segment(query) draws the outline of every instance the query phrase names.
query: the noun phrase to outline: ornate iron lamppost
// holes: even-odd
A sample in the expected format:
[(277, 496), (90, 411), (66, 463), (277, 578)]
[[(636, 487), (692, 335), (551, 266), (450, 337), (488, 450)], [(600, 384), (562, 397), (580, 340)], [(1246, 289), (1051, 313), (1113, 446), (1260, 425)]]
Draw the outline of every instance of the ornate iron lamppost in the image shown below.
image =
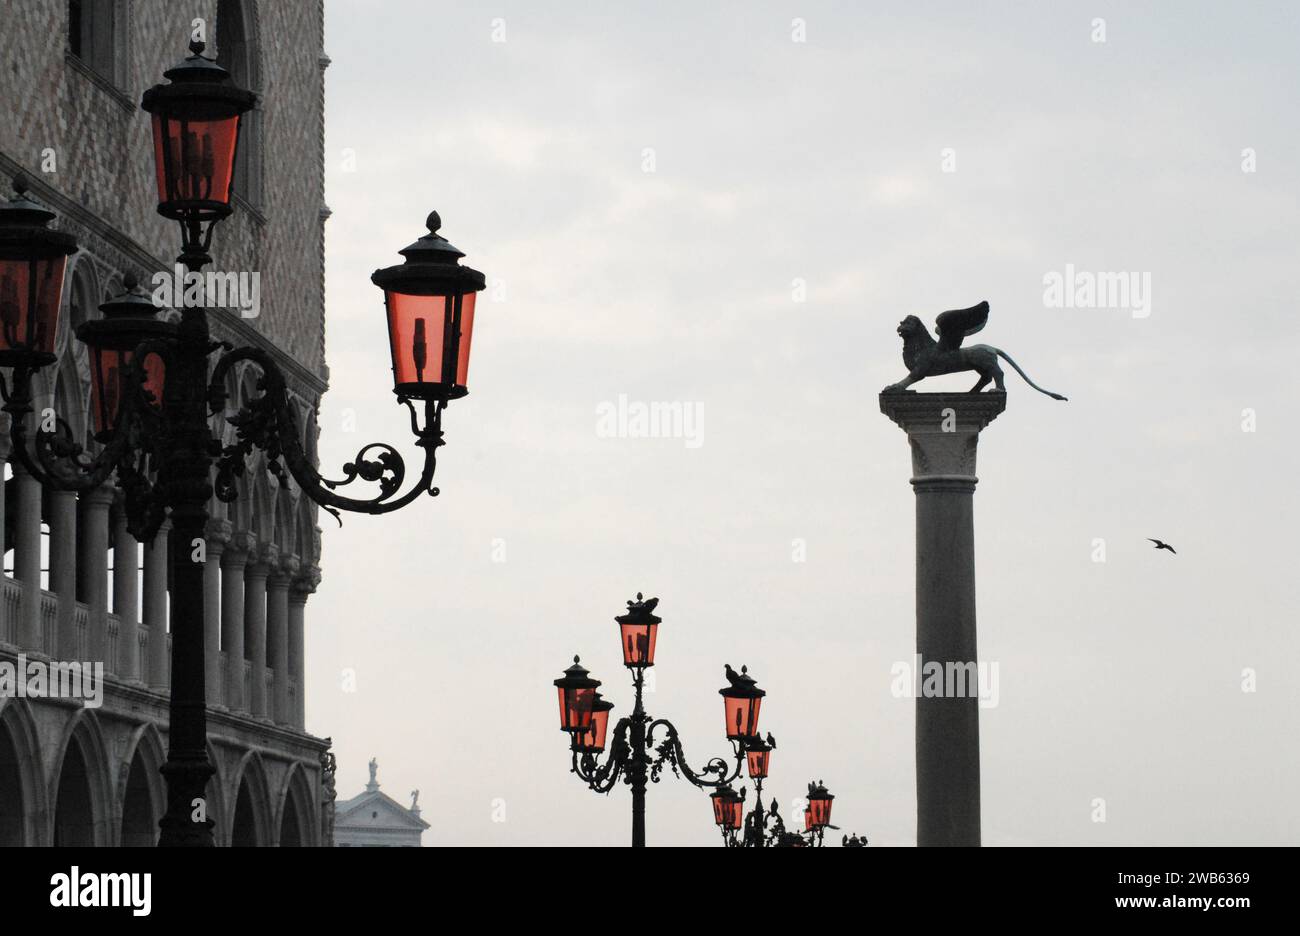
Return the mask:
[[(423, 467), (413, 487), (399, 495), (408, 474), (399, 451), (384, 442), (366, 445), (335, 480), (321, 477), (305, 450), (283, 374), (265, 350), (212, 342), (205, 308), (184, 300), (179, 323), (164, 322), (131, 275), (124, 278), (125, 293), (102, 306), (103, 318), (82, 324), (76, 336), (91, 348), (96, 452), (86, 452), (64, 424), (29, 435), (35, 373), (51, 363), (65, 260), (76, 248), (72, 236), (47, 229), (54, 215), (25, 197), (27, 182), (22, 176), (14, 181), (16, 196), (0, 209), (0, 366), (13, 368), (9, 384), (0, 380), (5, 412), (10, 414), (14, 457), (43, 485), (56, 490), (91, 491), (113, 477), (123, 490), (127, 527), (137, 540), (149, 542), (170, 517), (172, 661), (166, 812), (161, 821), (160, 845), (212, 846), (212, 824), (200, 807), (213, 770), (206, 753), (203, 570), (191, 557), (193, 543), (203, 540), (210, 496), (231, 502), (247, 456), (259, 448), (276, 477), (291, 475), (307, 496), (337, 518), (343, 510), (381, 515), (405, 506), (423, 494), (435, 495), (436, 449), (443, 444), (440, 418), (448, 401), (465, 395), (475, 295), (486, 286), (482, 274), (458, 263), (463, 255), (438, 234), (438, 213), (429, 215), (428, 233), (401, 252), (406, 262), (376, 272), (371, 280), (384, 291), (397, 400), (409, 409), (417, 447), (424, 448)], [(152, 115), (160, 214), (181, 224), (182, 251), (177, 260), (193, 275), (209, 263), (214, 225), (229, 214), (233, 169), (242, 116), (256, 103), (254, 93), (233, 86), (225, 69), (203, 55), (204, 43), (192, 42), (190, 56), (164, 74), (170, 82), (146, 90), (141, 107)], [(260, 394), (237, 413), (225, 413), (225, 376), (242, 360), (261, 369)], [(220, 413), (236, 430), (236, 442), (223, 447), (210, 432), (208, 415)], [(359, 479), (379, 487), (370, 498), (346, 497), (335, 490)]]
[(729, 797), (739, 797), (728, 785), (739, 776), (750, 745), (757, 741), (759, 707), (765, 693), (743, 669), (739, 674), (726, 666), (729, 685), (723, 689), (727, 738), (732, 742), (734, 763), (720, 757), (711, 758), (698, 772), (687, 763), (676, 727), (666, 719), (652, 719), (643, 708), (644, 670), (653, 665), (660, 617), (654, 614), (659, 599), (644, 600), (639, 592), (635, 601), (628, 601), (628, 612), (617, 617), (625, 666), (632, 672), (635, 701), (631, 715), (620, 719), (614, 727), (612, 742), (603, 765), (597, 756), (605, 750), (609, 713), (614, 707), (597, 692), (601, 681), (593, 679), (577, 658), (560, 679), (555, 680), (560, 708), (561, 729), (570, 735), (572, 770), (594, 791), (608, 794), (622, 779), (632, 790), (632, 846), (645, 846), (645, 795), (648, 782), (658, 782), (665, 766), (697, 787), (713, 790), (715, 816), (725, 815), (739, 826), (741, 796), (733, 804)]

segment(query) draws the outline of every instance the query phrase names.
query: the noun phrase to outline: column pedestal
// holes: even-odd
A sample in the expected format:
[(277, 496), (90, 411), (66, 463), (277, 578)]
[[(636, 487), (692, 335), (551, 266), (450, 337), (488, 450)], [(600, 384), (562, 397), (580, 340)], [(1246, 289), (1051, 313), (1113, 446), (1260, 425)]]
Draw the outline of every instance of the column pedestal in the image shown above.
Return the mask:
[[(916, 498), (916, 588), (917, 656), (922, 670), (913, 675), (916, 697), (917, 842), (919, 846), (978, 846), (980, 842), (980, 797), (977, 663), (973, 508), (977, 444), (980, 431), (1005, 409), (1006, 393), (894, 393), (880, 394), (880, 410), (907, 432), (912, 455), (912, 483)], [(937, 665), (941, 694), (932, 694)]]

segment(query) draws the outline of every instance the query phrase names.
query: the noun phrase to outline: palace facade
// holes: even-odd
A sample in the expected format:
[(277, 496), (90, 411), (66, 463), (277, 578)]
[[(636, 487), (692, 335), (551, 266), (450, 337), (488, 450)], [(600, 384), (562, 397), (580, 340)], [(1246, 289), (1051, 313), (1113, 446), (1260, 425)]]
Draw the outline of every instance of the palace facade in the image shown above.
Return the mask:
[[(54, 226), (74, 234), (81, 249), (69, 261), (57, 345), (59, 362), (44, 369), (36, 410), (52, 406), (78, 439), (90, 440), (90, 375), (86, 349), (72, 335), (134, 273), (147, 290), (156, 272), (171, 272), (180, 246), (176, 225), (158, 216), (150, 122), (139, 106), (142, 93), (184, 55), (197, 18), (207, 35), (208, 51), (261, 100), (244, 125), (237, 161), (235, 209), (214, 238), (215, 270), (259, 275), (260, 310), (208, 309), (214, 339), (259, 346), (271, 353), (288, 378), (309, 453), (315, 454), (316, 412), (329, 376), (324, 362), (323, 197), (323, 4), (318, 0), (0, 0), (0, 198), (20, 169), (32, 179), (29, 195), (59, 214)], [(106, 678), (101, 706), (65, 698), (0, 697), (0, 845), (154, 845), (165, 800), (161, 767), (167, 744), (169, 667), (167, 529), (152, 543), (138, 544), (127, 531), (114, 486), (83, 494), (48, 491), (12, 462), (5, 415), (0, 448), (5, 480), (0, 505), (5, 570), (0, 579), (0, 662), (101, 661)], [(283, 483), (251, 459), (234, 503), (212, 502), (205, 567), (209, 756), (216, 769), (207, 802), (218, 845), (329, 845), (334, 793), (328, 741), (307, 732), (303, 700), (305, 607), (319, 580), (320, 541), (316, 508), (289, 480)], [(231, 375), (229, 411), (257, 392), (254, 369)], [(225, 420), (213, 419), (213, 432), (229, 444), (234, 434)]]

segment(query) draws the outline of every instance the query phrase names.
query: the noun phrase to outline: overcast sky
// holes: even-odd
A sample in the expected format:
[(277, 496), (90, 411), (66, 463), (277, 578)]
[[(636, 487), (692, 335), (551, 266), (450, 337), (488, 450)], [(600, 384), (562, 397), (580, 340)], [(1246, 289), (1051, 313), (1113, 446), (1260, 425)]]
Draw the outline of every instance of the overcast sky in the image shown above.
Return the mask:
[[(693, 764), (723, 752), (723, 664), (746, 665), (768, 691), (760, 724), (779, 740), (768, 787), (787, 815), (811, 778), (835, 792), (835, 823), (883, 845), (915, 844), (913, 701), (892, 696), (890, 667), (914, 654), (914, 507), (906, 436), (878, 411), (878, 390), (903, 376), (897, 321), (989, 300), (993, 312), (980, 340), (1005, 349), (1063, 404), (1035, 393), (1008, 369), (1009, 409), (982, 434), (975, 505), (980, 658), (999, 666), (999, 705), (980, 714), (985, 844), (1293, 844), (1300, 838), (1296, 539), (1297, 244), (1296, 8), (1287, 4), (775, 3), (453, 3), (329, 0), (327, 16), (327, 349), (332, 382), (322, 410), (322, 467), (329, 475), (368, 441), (387, 439), (415, 452), (392, 393), (381, 293), (367, 279), (419, 235), (429, 209), (490, 284), (477, 317), (468, 397), (447, 409), (439, 496), (383, 518), (323, 519), (325, 580), (307, 608), (308, 729), (335, 739), (341, 798), (360, 793), (372, 755), (384, 790), (403, 803), (419, 787), (429, 844), (626, 844), (631, 820), (628, 788), (597, 797), (572, 776), (551, 682), (578, 651), (624, 715), (632, 700), (612, 618), (637, 590), (662, 598), (653, 713), (676, 722)], [(649, 790), (649, 843), (717, 845), (706, 794), (671, 777)], [(1149, 276), (1148, 308), (1057, 308), (1044, 302), (1044, 278), (1074, 271)], [(605, 438), (597, 413), (619, 401), (680, 403), (701, 420), (690, 438)], [(920, 389), (969, 389), (968, 375), (929, 382)], [(1148, 535), (1172, 542), (1179, 554), (1153, 551)]]

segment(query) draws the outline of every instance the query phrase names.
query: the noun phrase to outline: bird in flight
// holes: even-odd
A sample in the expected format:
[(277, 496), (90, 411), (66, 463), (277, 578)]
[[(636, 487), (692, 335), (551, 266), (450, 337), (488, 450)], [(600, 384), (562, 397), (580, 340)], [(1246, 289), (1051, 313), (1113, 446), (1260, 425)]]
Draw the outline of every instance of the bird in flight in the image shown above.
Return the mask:
[(1154, 548), (1158, 550), (1162, 549), (1167, 550), (1176, 555), (1176, 551), (1172, 546), (1157, 539), (1151, 538), (1147, 538), (1155, 545)]

